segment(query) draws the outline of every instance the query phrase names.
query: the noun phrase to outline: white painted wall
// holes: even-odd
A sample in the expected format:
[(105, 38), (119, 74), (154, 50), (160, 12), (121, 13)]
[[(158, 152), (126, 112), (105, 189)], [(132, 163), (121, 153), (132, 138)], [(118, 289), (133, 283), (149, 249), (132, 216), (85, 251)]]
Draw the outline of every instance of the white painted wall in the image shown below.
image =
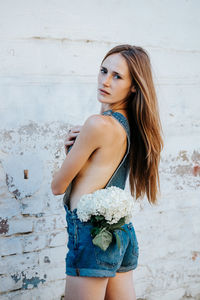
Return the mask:
[[(200, 228), (199, 213), (200, 187), (199, 173), (196, 177), (192, 172), (194, 165), (200, 163), (200, 145), (199, 141), (200, 127), (199, 115), (200, 109), (200, 83), (199, 72), (200, 68), (199, 13), (200, 5), (198, 0), (182, 0), (168, 1), (148, 0), (134, 1), (128, 0), (120, 1), (116, 0), (54, 1), (0, 0), (0, 138), (1, 142), (0, 155), (0, 254), (0, 299), (60, 299), (64, 292), (64, 275), (67, 237), (65, 226), (65, 212), (62, 206), (62, 197), (55, 197), (51, 194), (50, 185), (52, 173), (61, 164), (64, 157), (63, 140), (66, 132), (71, 125), (82, 124), (89, 115), (100, 111), (100, 106), (96, 99), (96, 82), (98, 69), (102, 58), (109, 49), (118, 44), (127, 43), (143, 46), (150, 54), (159, 101), (160, 111), (165, 138), (165, 145), (160, 166), (161, 186), (161, 197), (158, 205), (152, 208), (145, 199), (140, 203), (135, 204), (134, 224), (138, 237), (140, 248), (139, 266), (134, 273), (137, 298), (149, 300), (158, 300), (200, 299)], [(24, 179), (24, 169), (29, 169), (29, 179)]]

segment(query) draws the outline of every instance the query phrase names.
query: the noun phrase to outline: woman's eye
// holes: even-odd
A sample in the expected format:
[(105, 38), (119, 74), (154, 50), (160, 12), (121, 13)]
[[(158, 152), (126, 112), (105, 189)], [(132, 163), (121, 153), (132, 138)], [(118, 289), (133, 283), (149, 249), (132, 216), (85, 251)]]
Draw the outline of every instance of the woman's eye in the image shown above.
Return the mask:
[(101, 73), (106, 73), (108, 72), (104, 69), (101, 69)]
[[(100, 72), (103, 74), (107, 74), (108, 73), (107, 69), (103, 68), (99, 70), (101, 71)], [(121, 77), (117, 74), (116, 73), (113, 77), (116, 79), (121, 79)]]

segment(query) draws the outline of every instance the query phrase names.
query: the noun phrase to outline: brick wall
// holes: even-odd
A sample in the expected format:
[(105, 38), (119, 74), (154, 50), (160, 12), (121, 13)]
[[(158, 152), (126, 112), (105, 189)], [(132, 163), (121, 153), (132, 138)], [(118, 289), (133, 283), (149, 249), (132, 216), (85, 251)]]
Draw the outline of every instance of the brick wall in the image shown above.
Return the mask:
[[(137, 232), (140, 249), (139, 267), (133, 272), (137, 296), (141, 300), (177, 300), (200, 299), (200, 223), (199, 219), (200, 181), (198, 165), (200, 164), (199, 123), (200, 103), (199, 99), (200, 85), (199, 81), (200, 45), (198, 37), (199, 19), (198, 12), (200, 7), (198, 1), (173, 1), (173, 3), (156, 1), (88, 1), (19, 1), (9, 0), (0, 2), (0, 138), (0, 287), (0, 298), (5, 300), (10, 299), (61, 299), (64, 292), (65, 278), (65, 260), (67, 239), (64, 209), (62, 205), (62, 196), (52, 196), (50, 186), (53, 171), (60, 166), (64, 158), (63, 139), (70, 126), (83, 123), (89, 115), (100, 111), (100, 106), (96, 99), (96, 82), (99, 65), (106, 51), (119, 43), (128, 43), (142, 46), (150, 53), (158, 96), (165, 141), (160, 167), (161, 189), (159, 205), (151, 207), (146, 200), (136, 203), (133, 221)], [(24, 171), (28, 170), (27, 180)]]

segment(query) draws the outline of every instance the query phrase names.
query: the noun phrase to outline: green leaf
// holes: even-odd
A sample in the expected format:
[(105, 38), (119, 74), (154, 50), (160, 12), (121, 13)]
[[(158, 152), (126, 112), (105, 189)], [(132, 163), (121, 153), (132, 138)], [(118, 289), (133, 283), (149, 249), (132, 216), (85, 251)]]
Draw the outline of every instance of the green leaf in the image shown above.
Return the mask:
[(107, 227), (108, 225), (107, 221), (105, 220), (104, 216), (98, 215), (99, 216), (92, 215), (91, 218), (91, 222), (94, 227), (98, 227), (102, 229), (103, 227)]
[(116, 233), (113, 231), (118, 230), (123, 230), (125, 233), (126, 231), (125, 229), (121, 227), (125, 224), (125, 217), (122, 217), (118, 222), (114, 224), (110, 224), (105, 220), (104, 216), (100, 215), (96, 216), (95, 215), (91, 216), (91, 221), (93, 225), (93, 227), (91, 230), (91, 235), (93, 238), (92, 242), (97, 246), (98, 246), (103, 250), (105, 251), (108, 247), (112, 240), (112, 233), (114, 233), (116, 237), (116, 240), (118, 248), (120, 248), (120, 240), (119, 236), (117, 232)]
[(104, 251), (106, 250), (112, 241), (112, 234), (110, 232), (103, 228), (100, 233), (96, 235), (94, 239), (92, 240), (93, 244), (99, 247)]
[(95, 215), (95, 219), (98, 221), (104, 220), (105, 218), (105, 217), (101, 215), (97, 215), (96, 217)]
[(101, 230), (102, 229), (98, 227), (94, 227), (91, 229), (91, 233), (92, 237), (95, 237)]
[(125, 217), (124, 217), (120, 219), (117, 223), (109, 225), (109, 229), (113, 230), (117, 229), (125, 224)]

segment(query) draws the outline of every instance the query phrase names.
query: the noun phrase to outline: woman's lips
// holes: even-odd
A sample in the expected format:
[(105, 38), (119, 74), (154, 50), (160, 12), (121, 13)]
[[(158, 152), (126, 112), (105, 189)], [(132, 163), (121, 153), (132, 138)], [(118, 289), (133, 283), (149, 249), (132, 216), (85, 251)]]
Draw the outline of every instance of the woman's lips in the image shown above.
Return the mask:
[(100, 93), (100, 94), (105, 95), (109, 95), (111, 94), (106, 91), (102, 89), (99, 89)]

